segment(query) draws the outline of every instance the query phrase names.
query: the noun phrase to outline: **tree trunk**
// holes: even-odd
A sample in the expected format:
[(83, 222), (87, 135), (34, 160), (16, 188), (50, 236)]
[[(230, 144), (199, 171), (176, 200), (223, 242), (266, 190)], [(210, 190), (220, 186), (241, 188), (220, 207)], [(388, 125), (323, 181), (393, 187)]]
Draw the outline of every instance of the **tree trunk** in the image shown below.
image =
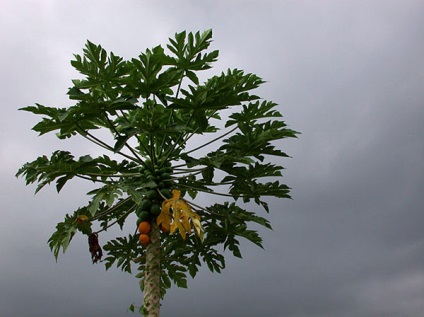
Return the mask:
[(145, 268), (144, 291), (144, 307), (145, 317), (160, 317), (161, 282), (160, 275), (161, 274), (160, 263), (160, 231), (155, 221), (151, 223), (150, 242), (147, 246), (146, 251), (146, 263)]

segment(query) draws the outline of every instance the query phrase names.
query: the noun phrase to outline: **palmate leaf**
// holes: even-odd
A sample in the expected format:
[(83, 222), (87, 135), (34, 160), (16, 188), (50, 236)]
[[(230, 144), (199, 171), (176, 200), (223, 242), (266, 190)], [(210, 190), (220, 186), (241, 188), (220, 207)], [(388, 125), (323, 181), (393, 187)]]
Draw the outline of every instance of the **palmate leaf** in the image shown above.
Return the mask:
[[(107, 230), (111, 224), (117, 223), (120, 227), (121, 231), (127, 218), (135, 208), (137, 204), (130, 198), (132, 197), (128, 197), (124, 199), (119, 199), (113, 206), (109, 206), (102, 202), (101, 202), (94, 218), (99, 222), (100, 227), (103, 230)], [(87, 207), (87, 212), (90, 205), (90, 203)]]
[(56, 182), (57, 191), (59, 192), (68, 180), (72, 178), (79, 173), (94, 173), (98, 171), (97, 163), (88, 155), (80, 157), (77, 161), (74, 158), (68, 151), (55, 151), (49, 160), (46, 156), (42, 156), (31, 162), (25, 163), (17, 172), (16, 176), (24, 176), (27, 184), (34, 183), (38, 183), (36, 190), (36, 193), (45, 186), (55, 180)]
[(86, 215), (87, 213), (86, 207), (80, 208), (71, 215), (66, 214), (64, 221), (57, 224), (56, 230), (48, 240), (48, 244), (50, 248), (53, 253), (57, 262), (60, 250), (62, 249), (63, 253), (66, 251), (72, 239), (77, 231), (79, 231), (88, 236), (91, 232), (91, 223)]
[(64, 108), (58, 108), (48, 107), (38, 104), (35, 106), (30, 106), (19, 109), (22, 110), (45, 116), (40, 122), (35, 125), (32, 129), (41, 135), (58, 130), (57, 136), (62, 139), (75, 135), (78, 133), (84, 133), (85, 130), (98, 129), (99, 127), (95, 124), (98, 123), (98, 118), (92, 115), (91, 117), (66, 117), (67, 110)]
[[(101, 84), (107, 84), (107, 87), (111, 88), (115, 84), (119, 83), (120, 79), (126, 75), (131, 69), (131, 65), (120, 57), (111, 52), (108, 57), (107, 53), (100, 45), (96, 45), (88, 40), (83, 50), (84, 54), (83, 56), (77, 54), (73, 55), (75, 59), (71, 61), (71, 65), (82, 74), (86, 76), (86, 79), (74, 82), (75, 86), (80, 89), (95, 88), (93, 87), (101, 88)], [(108, 89), (109, 94), (113, 89)]]
[(263, 164), (263, 163), (256, 162), (253, 164), (249, 164), (246, 166), (240, 165), (242, 166), (234, 166), (229, 169), (224, 169), (229, 175), (223, 178), (222, 182), (232, 182), (238, 179), (252, 180), (265, 177), (278, 177), (282, 176), (281, 171), (283, 167), (274, 164), (268, 163)]
[(271, 142), (286, 138), (296, 137), (296, 132), (286, 128), (286, 124), (281, 121), (270, 121), (263, 123), (258, 123), (253, 125), (247, 124), (239, 124), (241, 132), (239, 132), (222, 142), (226, 143), (218, 149), (235, 156), (246, 157), (253, 157), (263, 162), (265, 155), (271, 155), (275, 156), (288, 157), (288, 155), (275, 147)]
[[(187, 287), (187, 276), (189, 275), (193, 278), (196, 276), (202, 263), (206, 263), (211, 272), (221, 272), (221, 270), (225, 268), (225, 258), (219, 251), (215, 249), (215, 244), (204, 241), (203, 243), (197, 239), (188, 239), (184, 240), (180, 235), (169, 235), (166, 242), (162, 244), (162, 252), (161, 256), (162, 270), (161, 278), (162, 296), (165, 295), (165, 291), (171, 287), (171, 282), (182, 287)], [(144, 269), (144, 264), (143, 263), (139, 269), (142, 273)], [(143, 279), (145, 275), (141, 273), (137, 276)]]
[(210, 79), (203, 85), (199, 85), (195, 86), (189, 85), (189, 90), (182, 89), (181, 91), (185, 97), (184, 99), (178, 98), (168, 98), (172, 102), (171, 107), (177, 109), (195, 110), (198, 111), (214, 110), (214, 111), (226, 109), (232, 106), (239, 105), (243, 102), (259, 98), (258, 97), (250, 94), (246, 91), (257, 87), (264, 81), (254, 74), (244, 74), (244, 72), (240, 70), (234, 69), (221, 74), (220, 76), (215, 76)]
[(212, 182), (210, 183), (203, 179), (199, 180), (197, 180), (196, 176), (192, 174), (191, 174), (181, 178), (180, 178), (176, 181), (178, 185), (175, 185), (179, 188), (185, 192), (187, 192), (192, 199), (195, 199), (199, 191), (202, 192), (212, 192), (212, 189), (207, 186), (213, 184)]
[(194, 35), (191, 33), (187, 34), (185, 31), (175, 34), (175, 39), (169, 38), (170, 43), (166, 47), (176, 56), (173, 60), (173, 65), (180, 69), (184, 70), (188, 76), (194, 83), (198, 83), (197, 77), (193, 71), (199, 71), (211, 68), (210, 64), (216, 61), (219, 53), (217, 50), (207, 53), (201, 53), (209, 47), (212, 40), (212, 30), (207, 30), (201, 33), (197, 31)]
[(219, 244), (223, 243), (225, 248), (227, 248), (232, 251), (234, 256), (241, 257), (241, 253), (239, 249), (239, 243), (237, 236), (245, 238), (260, 247), (262, 247), (262, 239), (255, 230), (248, 229), (248, 223), (254, 222), (271, 230), (271, 226), (268, 220), (244, 209), (238, 206), (234, 203), (225, 202), (224, 204), (214, 204), (208, 208), (212, 213), (212, 221), (207, 224), (207, 228), (205, 228), (207, 235), (205, 239), (205, 243), (215, 243)]
[(289, 194), (290, 190), (288, 186), (277, 181), (264, 183), (260, 183), (254, 180), (246, 182), (246, 179), (240, 178), (235, 180), (230, 189), (230, 193), (233, 197), (237, 198), (241, 197), (243, 200), (243, 202), (248, 202), (252, 200), (256, 203), (261, 205), (268, 211), (267, 203), (260, 198), (268, 196), (270, 197), (287, 198), (291, 198)]
[[(181, 135), (193, 131), (193, 128), (186, 124), (189, 119), (189, 114), (176, 113), (171, 109), (159, 104), (151, 100), (143, 103), (143, 105), (135, 109), (131, 110), (123, 117), (118, 118), (115, 122), (117, 131), (120, 135), (116, 138), (115, 151), (120, 150), (128, 139), (134, 136), (140, 145), (138, 149), (141, 155), (151, 155), (151, 150), (149, 144), (153, 137), (156, 143), (161, 144), (163, 148), (172, 148), (177, 142), (181, 143)], [(177, 155), (181, 148), (174, 150), (173, 155)], [(173, 120), (169, 121), (171, 117)]]
[(104, 125), (108, 127), (106, 123), (106, 115), (116, 115), (118, 111), (128, 110), (137, 108), (137, 99), (131, 98), (122, 98), (122, 97), (111, 101), (109, 100), (104, 101), (102, 100), (96, 100), (80, 101), (74, 106), (69, 107), (66, 111), (60, 114), (59, 119), (63, 122), (74, 122), (78, 123), (81, 121), (87, 121), (89, 120), (94, 123)]
[(128, 235), (128, 237), (118, 237), (109, 241), (103, 248), (107, 253), (107, 257), (104, 259), (105, 263), (106, 269), (108, 269), (116, 262), (117, 267), (122, 269), (124, 271), (130, 273), (132, 272), (131, 268), (132, 260), (143, 254), (138, 247), (138, 239), (137, 235)]
[[(113, 130), (108, 121), (106, 114), (112, 115), (116, 115), (116, 111), (120, 111), (134, 108), (138, 97), (123, 97), (122, 81), (127, 77), (132, 68), (131, 65), (112, 53), (108, 57), (106, 52), (100, 45), (96, 45), (88, 41), (84, 50), (84, 56), (75, 55), (75, 59), (70, 63), (81, 73), (86, 75), (86, 79), (78, 80), (73, 80), (74, 86), (69, 89), (68, 93), (70, 99), (79, 101), (76, 105), (71, 107), (59, 118), (62, 125), (58, 136), (61, 138), (69, 137), (77, 133), (84, 134), (88, 130), (102, 127), (106, 127)], [(37, 129), (46, 128), (47, 122), (42, 126), (38, 126)], [(49, 129), (55, 128), (50, 124)], [(60, 123), (56, 121), (56, 125)]]
[[(71, 215), (66, 214), (64, 221), (57, 224), (56, 230), (49, 239), (48, 243), (57, 261), (61, 248), (64, 254), (76, 232), (78, 231), (87, 236), (92, 233), (92, 221), (96, 220), (100, 221), (101, 228), (106, 229), (110, 221), (115, 220), (122, 227), (126, 217), (122, 217), (122, 215), (127, 216), (129, 211), (134, 207), (134, 203), (129, 199), (125, 199), (110, 207), (100, 204), (98, 214), (94, 218), (90, 213), (90, 205), (80, 208)], [(107, 268), (111, 266), (116, 259), (113, 252), (107, 260), (108, 263)], [(127, 240), (124, 238), (119, 240), (122, 244), (122, 249), (125, 244), (128, 249), (134, 248), (134, 244), (130, 245), (126, 245)], [(124, 270), (128, 270), (127, 263), (122, 263), (125, 261), (118, 259), (118, 267), (122, 266)], [(114, 245), (116, 251), (116, 244), (112, 240), (111, 244)], [(132, 258), (129, 255), (129, 262)]]
[(106, 155), (96, 158), (86, 155), (79, 157), (77, 161), (69, 151), (54, 151), (49, 159), (45, 156), (38, 157), (35, 161), (25, 163), (18, 171), (16, 176), (23, 176), (26, 180), (26, 184), (38, 183), (36, 193), (46, 185), (56, 180), (56, 186), (58, 193), (68, 181), (78, 175), (82, 175), (86, 176), (94, 181), (104, 179), (105, 175), (113, 175), (120, 172), (133, 172), (134, 164), (124, 160), (119, 163), (111, 159)]
[(209, 153), (205, 156), (200, 158), (195, 158), (183, 152), (180, 156), (186, 163), (188, 167), (204, 166), (209, 168), (218, 169), (225, 171), (231, 170), (238, 164), (251, 164), (255, 162), (247, 157), (243, 157), (237, 156), (227, 152), (221, 150), (217, 150)]
[(53, 253), (56, 260), (57, 260), (61, 248), (64, 253), (66, 251), (71, 241), (77, 230), (76, 224), (74, 219), (73, 219), (67, 215), (64, 222), (57, 223), (56, 230), (49, 239), (48, 242), (50, 248)]
[(122, 190), (119, 185), (115, 184), (107, 184), (102, 187), (98, 189), (93, 190), (87, 193), (89, 195), (93, 195), (93, 198), (88, 207), (88, 211), (94, 216), (95, 216), (99, 209), (101, 202), (105, 202), (108, 207), (111, 207), (115, 201), (123, 195)]
[(254, 124), (260, 119), (273, 117), (274, 118), (278, 118), (282, 117), (281, 113), (275, 109), (277, 105), (276, 103), (269, 101), (265, 101), (261, 102), (257, 101), (253, 103), (248, 103), (247, 105), (243, 105), (243, 110), (239, 112), (234, 113), (230, 115), (230, 119), (226, 123), (225, 127), (228, 127), (232, 125), (239, 124), (246, 124), (244, 123)]
[(168, 56), (164, 54), (164, 50), (161, 46), (157, 46), (151, 50), (148, 49), (137, 58), (131, 60), (134, 67), (128, 78), (124, 80), (126, 87), (125, 91), (130, 91), (143, 98), (147, 98), (152, 94), (162, 94), (164, 89), (168, 89), (178, 84), (181, 74), (181, 70), (169, 69), (159, 75), (164, 66), (171, 64), (171, 60)]
[[(183, 188), (187, 188), (190, 195), (193, 199), (195, 196), (190, 193), (191, 191), (195, 193), (199, 191), (210, 193), (214, 193), (214, 187), (221, 185), (228, 185), (237, 186), (241, 185), (244, 190), (238, 188), (228, 192), (236, 199), (242, 197), (247, 200), (250, 198), (254, 198), (264, 193), (255, 193), (251, 186), (247, 185), (251, 182), (257, 184), (255, 179), (275, 177), (282, 177), (281, 173), (282, 167), (274, 164), (256, 162), (249, 158), (232, 155), (221, 151), (208, 153), (208, 156), (197, 159), (185, 154), (181, 155), (188, 167), (201, 165), (205, 166), (201, 173), (202, 177), (198, 180), (193, 176), (188, 176), (183, 179), (178, 180), (178, 185)], [(228, 174), (219, 181), (214, 181), (215, 170), (219, 170)], [(264, 201), (259, 202), (267, 210), (267, 205)], [(274, 191), (268, 195), (272, 196), (276, 193)], [(278, 195), (282, 198), (282, 192)], [(244, 189), (246, 186), (249, 190)], [(220, 175), (223, 173), (217, 173)]]

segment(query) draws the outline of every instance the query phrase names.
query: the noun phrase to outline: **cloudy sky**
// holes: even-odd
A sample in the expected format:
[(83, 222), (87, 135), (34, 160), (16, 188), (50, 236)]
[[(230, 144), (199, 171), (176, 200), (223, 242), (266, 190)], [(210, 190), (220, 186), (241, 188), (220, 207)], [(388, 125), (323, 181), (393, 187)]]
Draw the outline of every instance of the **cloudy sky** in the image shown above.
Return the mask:
[(227, 269), (221, 274), (213, 274), (205, 269), (184, 289), (172, 288), (162, 306), (162, 316), (377, 317), (416, 317), (424, 314), (424, 81), (424, 2), (420, 0), (353, 0), (197, 1), (93, 0), (89, 1), (17, 0), (0, 0), (0, 103), (2, 111), (0, 118), (0, 213), (0, 315), (17, 317), (132, 316), (126, 309), (132, 303), (138, 304), (141, 297), (136, 278), (116, 269), (105, 272), (104, 265), (91, 265), (85, 237), (75, 237), (68, 252), (56, 263), (46, 243), (56, 224), (68, 212), (87, 202), (84, 185), (72, 184), (58, 196), (53, 186), (34, 196), (34, 187), (25, 187), (23, 180), (14, 178), (15, 171), (24, 163), (59, 148), (91, 153), (91, 145), (76, 140), (65, 144), (56, 140), (53, 135), (40, 138), (30, 128), (40, 119), (16, 109), (36, 103), (54, 106), (69, 106), (66, 92), (76, 74), (69, 62), (74, 53), (80, 53), (87, 39), (126, 58), (131, 58), (146, 48), (165, 43), (175, 32), (214, 29), (213, 49), (221, 50), (215, 72), (237, 67), (257, 74), (268, 81), (260, 90), (261, 97), (277, 102), (290, 127), (303, 133), (300, 138), (282, 143), (282, 148), (293, 157), (281, 163), (287, 168), (284, 181), (293, 188), (293, 200), (271, 201), (273, 231), (263, 231), (265, 251), (243, 242), (244, 259), (227, 258)]

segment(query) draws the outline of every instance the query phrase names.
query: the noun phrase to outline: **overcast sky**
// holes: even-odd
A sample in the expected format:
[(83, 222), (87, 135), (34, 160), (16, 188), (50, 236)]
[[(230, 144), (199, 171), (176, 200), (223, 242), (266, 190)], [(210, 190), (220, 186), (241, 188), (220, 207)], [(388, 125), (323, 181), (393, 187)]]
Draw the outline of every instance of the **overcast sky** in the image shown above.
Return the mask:
[(94, 148), (78, 139), (63, 144), (51, 135), (39, 138), (31, 129), (39, 118), (16, 109), (36, 103), (61, 107), (70, 105), (65, 93), (76, 75), (69, 62), (75, 53), (81, 53), (87, 39), (124, 58), (131, 58), (146, 48), (165, 43), (175, 32), (214, 29), (213, 49), (220, 49), (220, 58), (214, 69), (216, 73), (231, 67), (255, 73), (268, 81), (260, 90), (261, 97), (277, 102), (290, 127), (303, 133), (298, 139), (281, 143), (283, 149), (293, 157), (282, 162), (286, 169), (284, 181), (293, 188), (293, 200), (270, 201), (273, 231), (262, 230), (265, 250), (243, 242), (243, 260), (227, 257), (227, 269), (221, 274), (213, 274), (205, 269), (185, 289), (171, 288), (163, 303), (161, 316), (372, 317), (424, 317), (424, 2), (420, 0), (355, 0), (195, 1), (93, 0), (89, 1), (17, 0), (0, 0), (0, 102), (1, 108), (0, 129), (0, 211), (0, 315), (18, 317), (132, 316), (126, 309), (132, 303), (138, 304), (141, 296), (136, 278), (116, 269), (106, 272), (102, 264), (92, 266), (85, 237), (76, 237), (65, 255), (56, 263), (46, 243), (56, 224), (68, 212), (87, 202), (83, 184), (72, 184), (58, 195), (53, 186), (34, 196), (34, 187), (25, 187), (24, 181), (13, 176), (21, 165), (58, 148), (89, 154)]

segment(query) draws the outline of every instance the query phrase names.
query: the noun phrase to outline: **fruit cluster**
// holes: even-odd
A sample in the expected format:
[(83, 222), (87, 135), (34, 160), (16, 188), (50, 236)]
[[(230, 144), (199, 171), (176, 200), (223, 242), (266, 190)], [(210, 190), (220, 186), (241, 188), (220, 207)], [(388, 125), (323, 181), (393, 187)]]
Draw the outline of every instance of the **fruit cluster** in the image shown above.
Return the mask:
[(142, 221), (138, 226), (138, 231), (140, 232), (139, 239), (140, 243), (145, 246), (146, 246), (149, 244), (150, 240), (149, 233), (151, 230), (151, 226), (149, 222), (147, 221)]
[(140, 202), (135, 211), (138, 218), (137, 220), (137, 224), (140, 234), (139, 241), (145, 246), (147, 246), (150, 240), (148, 235), (151, 229), (151, 223), (156, 220), (157, 216), (161, 213), (161, 205), (163, 200), (171, 197), (171, 189), (172, 187), (171, 174), (173, 170), (169, 162), (164, 163), (161, 168), (157, 165), (153, 165), (149, 162), (145, 162), (147, 167), (142, 167), (140, 172), (149, 187), (145, 188), (147, 190), (142, 201)]

